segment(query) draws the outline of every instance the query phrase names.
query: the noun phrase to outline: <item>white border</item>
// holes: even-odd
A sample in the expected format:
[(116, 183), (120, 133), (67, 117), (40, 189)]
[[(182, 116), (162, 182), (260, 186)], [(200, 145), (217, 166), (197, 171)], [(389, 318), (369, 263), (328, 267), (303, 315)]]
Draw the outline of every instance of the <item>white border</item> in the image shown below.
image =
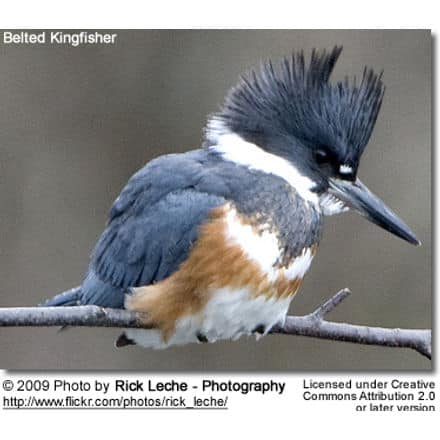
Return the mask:
[(262, 1), (252, 0), (226, 0), (209, 5), (199, 0), (171, 0), (153, 1), (127, 0), (123, 2), (115, 0), (102, 1), (78, 0), (70, 2), (25, 0), (18, 2), (2, 2), (2, 12), (0, 16), (0, 28), (73, 28), (77, 29), (98, 28), (166, 28), (262, 28), (309, 29), (395, 28), (420, 29), (435, 28), (439, 17), (434, 1), (420, 0), (416, 2), (386, 2), (382, 0), (372, 0), (362, 3), (345, 0), (302, 2), (283, 0)]
[[(249, 438), (253, 439), (310, 437), (332, 439), (364, 439), (392, 437), (401, 439), (418, 438), (438, 431), (438, 413), (430, 417), (423, 414), (356, 414), (335, 405), (309, 406), (296, 397), (299, 393), (293, 392), (282, 398), (267, 399), (247, 398), (235, 409), (225, 413), (165, 412), (144, 413), (140, 411), (124, 412), (88, 411), (72, 413), (68, 412), (0, 412), (2, 435), (6, 438), (23, 438), (28, 433), (34, 438), (56, 439), (101, 438), (108, 440), (139, 436), (165, 438), (200, 438), (225, 439), (225, 432), (229, 432), (231, 438)], [(81, 0), (64, 4), (57, 2), (3, 2), (0, 26), (4, 28), (185, 28), (189, 27), (218, 28), (350, 28), (431, 28), (438, 34), (439, 15), (432, 1), (407, 2), (403, 3), (372, 0), (368, 2), (338, 1), (303, 2), (285, 1), (257, 2), (243, 1), (208, 3), (189, 1), (171, 2), (119, 1), (93, 2)], [(263, 376), (289, 381), (289, 389), (296, 390), (301, 381), (299, 373), (293, 376), (272, 374)], [(438, 368), (436, 374), (417, 374), (410, 377), (438, 378)], [(438, 352), (438, 338), (434, 338), (434, 352)], [(440, 124), (438, 111), (433, 126)], [(259, 376), (246, 374), (248, 380)], [(327, 374), (314, 377), (328, 378)], [(436, 299), (436, 317), (439, 311)], [(438, 86), (435, 97), (438, 103)], [(438, 170), (438, 153), (435, 164)], [(438, 190), (435, 199), (438, 207)]]

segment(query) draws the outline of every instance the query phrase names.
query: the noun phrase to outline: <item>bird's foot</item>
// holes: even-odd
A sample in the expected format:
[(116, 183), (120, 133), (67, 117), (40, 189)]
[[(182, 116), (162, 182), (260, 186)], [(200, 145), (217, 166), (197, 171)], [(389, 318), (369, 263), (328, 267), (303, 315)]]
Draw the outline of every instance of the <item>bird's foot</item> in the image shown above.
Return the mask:
[(263, 324), (261, 324), (259, 325), (253, 329), (252, 333), (255, 335), (256, 339), (256, 341), (259, 341), (267, 332), (267, 327)]
[(204, 343), (208, 343), (209, 341), (207, 337), (203, 333), (199, 332), (197, 332), (196, 336), (199, 342)]

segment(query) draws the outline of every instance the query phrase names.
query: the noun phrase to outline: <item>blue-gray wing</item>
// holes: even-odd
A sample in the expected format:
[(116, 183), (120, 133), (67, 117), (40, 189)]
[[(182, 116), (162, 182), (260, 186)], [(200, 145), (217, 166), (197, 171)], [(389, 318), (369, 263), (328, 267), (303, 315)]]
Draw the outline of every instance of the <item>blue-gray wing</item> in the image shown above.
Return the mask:
[(146, 285), (160, 281), (172, 274), (187, 257), (197, 238), (200, 225), (206, 221), (212, 209), (225, 203), (225, 198), (219, 195), (218, 182), (211, 182), (217, 189), (211, 193), (207, 175), (202, 163), (203, 151), (196, 151), (185, 154), (164, 156), (152, 161), (132, 177), (112, 207), (107, 227), (100, 238), (92, 255), (89, 270), (82, 285), (80, 303), (85, 304), (96, 304), (111, 307), (122, 307), (126, 288)]

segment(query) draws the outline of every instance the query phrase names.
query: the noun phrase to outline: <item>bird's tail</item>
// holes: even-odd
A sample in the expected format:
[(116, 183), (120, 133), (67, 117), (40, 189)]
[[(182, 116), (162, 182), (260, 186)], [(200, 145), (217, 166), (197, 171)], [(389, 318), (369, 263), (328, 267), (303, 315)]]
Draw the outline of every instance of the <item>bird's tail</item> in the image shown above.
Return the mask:
[(77, 287), (70, 289), (42, 302), (39, 306), (43, 307), (70, 306), (74, 306), (79, 304), (80, 295), (81, 291), (81, 286), (77, 286)]

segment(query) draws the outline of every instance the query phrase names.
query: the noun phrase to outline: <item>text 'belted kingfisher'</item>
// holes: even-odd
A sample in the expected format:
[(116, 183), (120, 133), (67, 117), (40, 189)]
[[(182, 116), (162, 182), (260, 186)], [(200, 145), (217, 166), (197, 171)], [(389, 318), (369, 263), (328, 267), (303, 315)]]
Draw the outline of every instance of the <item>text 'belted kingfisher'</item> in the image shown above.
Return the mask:
[(317, 250), (323, 226), (323, 217), (353, 208), (374, 223), (413, 244), (420, 244), (411, 229), (357, 178), (359, 160), (375, 125), (384, 92), (381, 76), (366, 68), (359, 84), (348, 80), (331, 85), (328, 79), (343, 48), (337, 47), (330, 51), (313, 51), (307, 64), (302, 52), (283, 59), (278, 68), (267, 62), (258, 73), (252, 71), (230, 90), (219, 112), (211, 116), (206, 127), (203, 148), (182, 154), (171, 154), (154, 159), (132, 177), (112, 206), (108, 223), (94, 250), (89, 267), (82, 285), (46, 301), (45, 306), (92, 304), (106, 307), (123, 308), (145, 314), (145, 324), (151, 329), (126, 329), (116, 343), (117, 347), (134, 343), (147, 347), (163, 348), (171, 345), (236, 338), (249, 333), (265, 334), (275, 325), (285, 319), (291, 300), (297, 292)]

